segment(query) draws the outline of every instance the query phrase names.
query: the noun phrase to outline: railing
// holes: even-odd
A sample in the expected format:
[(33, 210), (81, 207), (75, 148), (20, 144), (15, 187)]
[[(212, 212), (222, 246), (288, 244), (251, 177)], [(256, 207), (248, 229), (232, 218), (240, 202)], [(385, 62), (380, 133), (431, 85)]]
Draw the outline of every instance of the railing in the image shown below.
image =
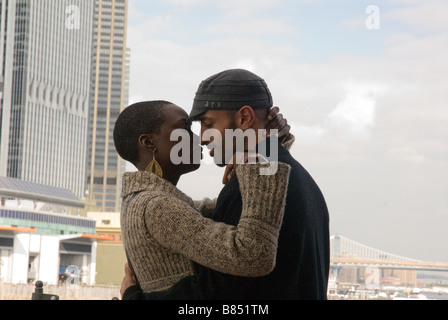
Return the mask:
[(368, 259), (359, 258), (351, 257), (347, 257), (343, 258), (331, 258), (331, 265), (335, 267), (337, 266), (346, 267), (357, 267), (374, 266), (384, 268), (402, 269), (415, 270), (425, 270), (444, 271), (448, 271), (448, 263), (436, 262), (412, 261), (400, 261), (390, 260)]
[(42, 281), (37, 281), (35, 285), (35, 291), (32, 295), (32, 300), (59, 300), (59, 296), (50, 294), (45, 294), (43, 291), (43, 287), (44, 285)]
[[(39, 294), (47, 294), (50, 296), (56, 296), (60, 300), (110, 300), (120, 296), (119, 287), (117, 286), (87, 286), (83, 285), (75, 286), (71, 286), (64, 284), (58, 286), (56, 285), (45, 285), (41, 287), (40, 286), (36, 287), (39, 281), (34, 284), (17, 284), (5, 283), (0, 280), (0, 300), (28, 300), (33, 299), (33, 294), (37, 300), (44, 300), (43, 297), (48, 297)], [(43, 289), (41, 291), (35, 289)]]

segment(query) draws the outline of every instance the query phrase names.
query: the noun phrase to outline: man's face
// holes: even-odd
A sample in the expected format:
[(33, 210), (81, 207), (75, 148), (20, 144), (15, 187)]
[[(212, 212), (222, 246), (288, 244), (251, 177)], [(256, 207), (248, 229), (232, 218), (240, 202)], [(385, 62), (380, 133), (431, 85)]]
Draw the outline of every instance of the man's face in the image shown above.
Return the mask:
[[(222, 167), (226, 165), (226, 163), (230, 162), (230, 158), (226, 160), (225, 144), (226, 146), (225, 135), (226, 137), (225, 130), (230, 129), (234, 130), (237, 129), (234, 118), (235, 112), (226, 110), (220, 111), (210, 110), (201, 115), (199, 118), (201, 125), (201, 132), (200, 136), (201, 140), (201, 145), (206, 145), (210, 150), (210, 156), (213, 157), (215, 164)], [(220, 134), (214, 134), (212, 133), (219, 133)]]

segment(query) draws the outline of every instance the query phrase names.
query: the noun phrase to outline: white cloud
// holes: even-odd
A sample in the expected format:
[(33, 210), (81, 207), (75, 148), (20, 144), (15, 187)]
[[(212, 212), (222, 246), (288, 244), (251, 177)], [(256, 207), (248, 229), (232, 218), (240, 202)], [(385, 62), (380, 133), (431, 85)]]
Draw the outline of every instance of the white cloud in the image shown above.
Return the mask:
[(379, 86), (354, 84), (352, 83), (345, 86), (346, 94), (342, 101), (336, 104), (335, 108), (329, 112), (326, 116), (320, 123), (312, 125), (307, 125), (299, 124), (293, 119), (292, 130), (297, 136), (300, 141), (307, 141), (316, 142), (324, 135), (336, 129), (344, 134), (349, 138), (366, 138), (370, 136), (370, 132), (374, 127), (376, 123), (376, 109), (378, 95), (385, 91)]
[[(446, 67), (448, 64), (448, 59), (446, 59), (446, 54), (448, 47), (448, 36), (445, 34), (433, 34), (422, 37), (411, 33), (397, 33), (386, 39), (389, 46), (383, 51), (392, 58), (399, 58), (408, 60), (411, 59), (413, 60), (422, 59), (421, 61), (425, 63), (425, 67), (435, 65), (426, 59), (430, 59), (438, 65), (442, 64)], [(413, 69), (420, 66), (417, 65), (412, 67)]]
[(169, 29), (169, 22), (172, 18), (162, 16), (153, 20), (146, 21), (142, 24), (129, 26), (128, 44), (132, 49), (131, 70), (131, 100), (144, 97), (152, 99), (154, 97), (171, 99), (189, 111), (196, 90), (201, 81), (215, 73), (232, 68), (245, 68), (256, 73), (265, 74), (272, 70), (276, 70), (279, 66), (279, 61), (286, 55), (290, 56), (300, 54), (293, 47), (286, 45), (270, 46), (269, 42), (262, 39), (241, 36), (220, 38), (192, 45), (184, 44), (175, 41), (170, 38), (162, 39), (153, 36), (156, 29), (165, 27)]
[(360, 30), (367, 27), (365, 25), (366, 17), (362, 16), (360, 17), (358, 17), (345, 20), (340, 22), (339, 25), (343, 28), (347, 30)]
[(336, 107), (329, 115), (327, 119), (327, 125), (330, 127), (336, 127), (342, 129), (350, 134), (364, 136), (375, 126), (376, 106), (375, 94), (377, 94), (378, 89), (374, 87), (351, 84), (350, 83), (346, 97)]
[(203, 0), (165, 0), (166, 3), (173, 6), (180, 7), (192, 6), (197, 5), (201, 3), (205, 3), (207, 1)]
[(165, 32), (172, 30), (174, 19), (173, 17), (167, 14), (164, 14), (150, 19), (146, 19), (142, 24), (138, 25), (139, 33), (135, 33), (136, 27), (132, 26), (128, 28), (130, 28), (129, 35), (133, 36), (137, 36), (141, 39), (147, 38), (150, 35), (158, 35)]
[(321, 126), (317, 125), (313, 126), (308, 126), (300, 124), (294, 123), (290, 123), (291, 128), (291, 132), (295, 135), (296, 141), (314, 143), (322, 137), (326, 130)]
[[(416, 31), (423, 32), (446, 32), (448, 29), (448, 21), (447, 17), (448, 9), (448, 3), (445, 1), (433, 0), (431, 1), (425, 1), (409, 7), (401, 7), (388, 12), (383, 12), (385, 20), (398, 21), (404, 23), (409, 27)], [(413, 0), (410, 4), (414, 4)]]
[(229, 21), (218, 23), (207, 28), (206, 28), (205, 32), (209, 34), (220, 35), (237, 35), (241, 36), (245, 35), (266, 36), (270, 36), (280, 34), (287, 34), (296, 33), (295, 29), (290, 26), (281, 20), (275, 19), (263, 19), (248, 21), (244, 20), (239, 21), (229, 22)]
[(214, 4), (223, 12), (223, 16), (227, 19), (240, 19), (246, 17), (254, 17), (258, 12), (272, 8), (279, 3), (279, 0), (243, 0), (245, 1), (237, 0), (228, 0), (224, 1), (215, 1)]
[(394, 161), (410, 163), (415, 164), (419, 164), (423, 163), (427, 160), (426, 157), (419, 153), (414, 149), (410, 147), (394, 147), (389, 149), (387, 154), (390, 159)]

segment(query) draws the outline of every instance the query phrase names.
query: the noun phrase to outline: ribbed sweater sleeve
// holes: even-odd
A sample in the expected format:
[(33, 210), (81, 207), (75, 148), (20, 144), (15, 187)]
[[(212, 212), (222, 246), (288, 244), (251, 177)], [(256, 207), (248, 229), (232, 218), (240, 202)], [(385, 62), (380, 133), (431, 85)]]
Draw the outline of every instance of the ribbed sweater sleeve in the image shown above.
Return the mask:
[(204, 198), (203, 200), (199, 201), (194, 201), (194, 203), (195, 207), (199, 210), (204, 217), (211, 217), (213, 214), (216, 206), (217, 200), (216, 198), (212, 200), (208, 198)]
[(241, 219), (237, 227), (213, 221), (204, 217), (189, 205), (181, 200), (160, 196), (152, 200), (146, 208), (145, 220), (148, 232), (164, 247), (180, 254), (200, 264), (224, 273), (240, 276), (263, 276), (271, 272), (275, 266), (276, 254), (279, 230), (282, 222), (290, 170), (288, 165), (279, 163), (277, 173), (270, 175), (260, 175), (260, 170), (263, 164), (248, 164), (238, 166), (236, 172), (240, 186), (243, 205)]
[(293, 134), (289, 133), (285, 138), (285, 139), (282, 143), (282, 145), (285, 149), (289, 151), (294, 143), (295, 141), (295, 136)]
[[(211, 217), (213, 214), (216, 206), (217, 200), (217, 198), (213, 199), (205, 198), (202, 200), (195, 200), (194, 203), (196, 208), (198, 208), (201, 213), (204, 217)], [(285, 138), (283, 142), (282, 141), (282, 146), (287, 150), (289, 151), (295, 141), (295, 137), (293, 134), (289, 133)]]

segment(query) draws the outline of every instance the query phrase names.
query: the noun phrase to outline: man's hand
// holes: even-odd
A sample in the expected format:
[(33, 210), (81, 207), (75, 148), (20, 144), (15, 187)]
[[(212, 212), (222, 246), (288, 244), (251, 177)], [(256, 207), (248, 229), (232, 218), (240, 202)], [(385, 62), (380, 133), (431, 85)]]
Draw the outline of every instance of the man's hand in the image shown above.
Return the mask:
[(270, 109), (269, 113), (267, 118), (269, 122), (266, 127), (267, 133), (267, 137), (271, 136), (270, 135), (270, 130), (273, 129), (277, 129), (278, 131), (278, 137), (282, 143), (283, 141), (289, 133), (291, 128), (290, 125), (288, 125), (287, 121), (280, 112), (279, 107), (275, 107)]
[(125, 265), (124, 272), (125, 270), (125, 276), (123, 280), (122, 285), (120, 292), (122, 297), (128, 288), (136, 285), (136, 283), (134, 279), (134, 274), (130, 267), (129, 266), (127, 262)]

